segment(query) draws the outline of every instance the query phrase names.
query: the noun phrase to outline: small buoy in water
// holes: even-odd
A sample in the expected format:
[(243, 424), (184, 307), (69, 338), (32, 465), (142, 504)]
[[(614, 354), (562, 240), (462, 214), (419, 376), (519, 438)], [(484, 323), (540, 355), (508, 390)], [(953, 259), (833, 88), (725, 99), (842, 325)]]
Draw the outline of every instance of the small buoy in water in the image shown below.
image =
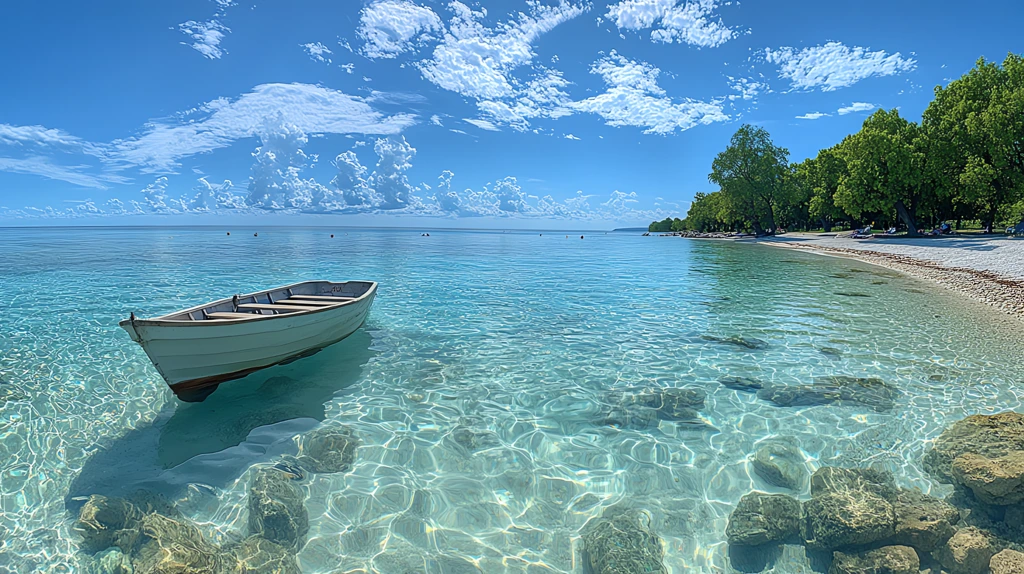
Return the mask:
[(227, 232), (227, 236), (230, 236), (230, 232)]
[(538, 235), (542, 237), (544, 235), (542, 233)]
[(584, 236), (582, 235), (579, 237), (582, 239), (584, 239)]
[(333, 238), (335, 237), (334, 234), (331, 234), (330, 237)]
[(258, 237), (258, 233), (254, 233), (254, 237)]

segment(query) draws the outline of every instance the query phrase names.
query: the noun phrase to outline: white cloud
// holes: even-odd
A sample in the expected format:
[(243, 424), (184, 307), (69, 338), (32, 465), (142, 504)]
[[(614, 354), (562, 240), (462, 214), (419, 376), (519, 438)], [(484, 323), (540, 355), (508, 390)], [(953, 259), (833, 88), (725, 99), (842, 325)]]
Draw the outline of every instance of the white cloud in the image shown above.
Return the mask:
[[(337, 173), (331, 183), (342, 195), (342, 204), (334, 209), (359, 208), (368, 209), (379, 203), (376, 192), (370, 186), (366, 179), (367, 168), (361, 164), (355, 152), (350, 150), (338, 155), (333, 163), (337, 169)], [(322, 206), (327, 210), (331, 210), (331, 206)]]
[(141, 190), (146, 211), (154, 213), (180, 213), (180, 205), (167, 205), (167, 193), (168, 177), (161, 176)]
[(431, 59), (418, 64), (424, 78), (444, 89), (469, 97), (484, 100), (496, 100), (514, 97), (516, 90), (511, 72), (517, 68), (530, 64), (535, 56), (532, 44), (537, 38), (561, 24), (584, 13), (589, 6), (561, 0), (557, 5), (547, 6), (531, 1), (529, 13), (519, 13), (517, 21), (500, 23), (490, 29), (481, 24), (485, 11), (474, 11), (461, 2), (453, 1), (449, 6), (454, 14), (442, 42), (435, 47)]
[(673, 43), (671, 42), (685, 43), (699, 47), (718, 47), (736, 36), (737, 32), (724, 24), (715, 13), (719, 4), (718, 0), (624, 0), (618, 3), (610, 5), (605, 16), (609, 19), (621, 30), (636, 31), (653, 27), (650, 37), (652, 42)]
[(577, 140), (578, 140), (582, 139), (578, 137), (570, 133), (571, 134), (567, 134), (563, 135), (564, 139)]
[(109, 174), (92, 174), (85, 171), (90, 166), (82, 165), (62, 165), (54, 163), (50, 158), (36, 155), (20, 158), (0, 157), (0, 171), (41, 176), (46, 178), (65, 182), (84, 187), (103, 189), (108, 188), (110, 184), (118, 184), (127, 183), (129, 179), (121, 176)]
[(738, 78), (728, 77), (730, 89), (740, 93), (728, 96), (728, 100), (734, 100), (754, 101), (763, 92), (771, 93), (771, 91), (767, 83), (751, 78)]
[(443, 126), (442, 120), (440, 116), (435, 114), (431, 116), (430, 120), (429, 120), (432, 125), (441, 126)]
[(313, 43), (301, 44), (299, 45), (304, 48), (311, 60), (322, 63), (331, 64), (332, 60), (329, 56), (333, 54), (331, 50), (320, 42)]
[(378, 156), (378, 160), (375, 171), (369, 178), (369, 182), (381, 199), (380, 209), (389, 210), (401, 209), (410, 205), (413, 188), (409, 182), (405, 172), (411, 167), (411, 160), (417, 150), (407, 143), (404, 136), (389, 136), (377, 140), (374, 149)]
[(852, 105), (839, 108), (837, 111), (839, 115), (846, 115), (851, 113), (874, 110), (877, 107), (873, 104), (864, 102), (854, 102)]
[(338, 66), (344, 69), (345, 69), (348, 74), (353, 74), (355, 66), (352, 62), (347, 64), (340, 65)]
[(223, 98), (206, 103), (197, 112), (201, 117), (188, 116), (187, 121), (154, 121), (147, 125), (142, 136), (113, 142), (112, 160), (116, 165), (141, 167), (144, 172), (173, 172), (182, 158), (229, 146), (236, 140), (254, 136), (268, 118), (274, 118), (279, 114), (284, 122), (307, 134), (331, 133), (336, 134), (395, 134), (414, 123), (415, 117), (409, 113), (386, 116), (372, 108), (364, 98), (348, 95), (343, 92), (309, 84), (262, 84), (235, 100)]
[(810, 112), (800, 116), (796, 116), (796, 119), (811, 120), (816, 120), (821, 118), (830, 116), (832, 114), (817, 112)]
[(225, 52), (220, 48), (220, 44), (226, 34), (231, 30), (215, 19), (204, 22), (200, 22), (192, 20), (179, 25), (179, 30), (190, 38), (191, 42), (182, 42), (182, 44), (190, 46), (208, 59), (220, 59)]
[(708, 102), (685, 99), (678, 103), (674, 102), (656, 82), (661, 70), (649, 64), (626, 59), (613, 51), (609, 56), (600, 59), (591, 67), (591, 72), (602, 76), (608, 88), (605, 93), (571, 104), (578, 111), (599, 114), (610, 126), (636, 126), (646, 128), (644, 133), (669, 134), (677, 129), (686, 130), (699, 125), (728, 120), (729, 116), (724, 113), (721, 102), (716, 101)]
[(559, 71), (540, 67), (531, 79), (523, 85), (517, 82), (514, 96), (508, 100), (481, 100), (476, 103), (482, 113), (488, 116), (491, 121), (510, 126), (518, 131), (527, 131), (530, 126), (530, 120), (540, 117), (555, 119), (573, 114), (570, 95), (563, 90), (570, 84)]
[(501, 131), (495, 124), (490, 121), (482, 119), (478, 119), (464, 118), (463, 122), (464, 121), (473, 125), (481, 129), (489, 131)]
[(224, 180), (221, 184), (213, 185), (205, 177), (201, 177), (193, 189), (194, 195), (188, 205), (189, 210), (195, 212), (211, 212), (221, 209), (242, 209), (246, 207), (244, 196), (232, 192), (234, 185), (230, 180)]
[(861, 80), (874, 76), (889, 76), (913, 70), (916, 66), (916, 60), (901, 57), (900, 53), (888, 54), (883, 51), (869, 52), (866, 48), (858, 47), (850, 48), (838, 42), (830, 42), (825, 45), (800, 49), (785, 47), (776, 50), (766, 49), (764, 53), (766, 61), (779, 65), (781, 77), (791, 80), (793, 89), (804, 90), (819, 88), (823, 91), (831, 91), (852, 85)]
[(310, 166), (313, 161), (302, 149), (308, 142), (306, 135), (298, 126), (287, 122), (279, 115), (266, 121), (260, 130), (261, 144), (253, 154), (255, 160), (251, 170), (246, 204), (255, 208), (271, 210), (296, 209), (308, 209), (334, 193), (312, 179), (304, 180), (300, 176), (303, 169)]
[(420, 6), (409, 0), (377, 0), (361, 10), (360, 23), (357, 29), (357, 36), (365, 42), (360, 53), (369, 58), (393, 58), (403, 53), (414, 49), (433, 39), (432, 34), (443, 32), (444, 27), (439, 17), (429, 8)]

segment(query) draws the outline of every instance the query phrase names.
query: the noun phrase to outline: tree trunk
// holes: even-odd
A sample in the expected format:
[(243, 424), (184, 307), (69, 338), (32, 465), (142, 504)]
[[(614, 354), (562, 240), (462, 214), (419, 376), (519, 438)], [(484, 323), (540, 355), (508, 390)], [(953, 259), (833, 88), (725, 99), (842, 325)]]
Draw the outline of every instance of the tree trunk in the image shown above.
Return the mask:
[(760, 224), (760, 222), (755, 220), (752, 224), (754, 232), (757, 237), (760, 237), (764, 235), (764, 231)]
[(900, 218), (908, 228), (908, 236), (918, 236), (917, 226), (912, 213), (907, 208), (903, 201), (899, 199), (896, 203), (895, 207)]
[(985, 217), (983, 221), (983, 233), (988, 234), (992, 233), (997, 210), (993, 206), (988, 212)]
[(822, 217), (821, 220), (824, 232), (827, 232), (825, 233), (831, 232), (832, 228), (832, 223), (826, 217)]

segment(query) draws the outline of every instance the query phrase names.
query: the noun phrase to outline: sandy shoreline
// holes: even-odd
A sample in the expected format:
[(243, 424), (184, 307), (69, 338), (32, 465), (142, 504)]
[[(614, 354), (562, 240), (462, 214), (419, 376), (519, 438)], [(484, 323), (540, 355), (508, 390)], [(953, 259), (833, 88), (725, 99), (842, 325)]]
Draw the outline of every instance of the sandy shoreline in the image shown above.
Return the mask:
[(962, 237), (947, 237), (936, 239), (882, 239), (862, 240), (826, 235), (796, 233), (778, 237), (756, 240), (762, 244), (860, 260), (932, 282), (994, 307), (1020, 319), (1024, 319), (1024, 240), (1004, 238)]

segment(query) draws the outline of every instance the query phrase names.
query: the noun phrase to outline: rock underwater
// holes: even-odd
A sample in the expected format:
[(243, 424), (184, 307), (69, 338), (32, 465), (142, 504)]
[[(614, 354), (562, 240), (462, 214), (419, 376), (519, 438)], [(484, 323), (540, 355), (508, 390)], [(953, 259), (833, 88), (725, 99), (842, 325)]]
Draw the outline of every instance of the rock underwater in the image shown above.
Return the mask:
[(800, 504), (796, 499), (782, 494), (771, 494), (752, 492), (742, 497), (729, 517), (726, 533), (729, 543), (744, 546), (754, 546), (783, 541), (799, 534), (801, 509)]
[(592, 521), (585, 526), (582, 538), (584, 557), (593, 574), (626, 574), (633, 573), (656, 574), (668, 574), (667, 570), (663, 563), (663, 549), (661, 540), (650, 528), (650, 517), (646, 512), (614, 507), (609, 507), (603, 512), (601, 517)]
[(294, 549), (301, 546), (309, 529), (308, 513), (304, 505), (304, 495), (301, 489), (282, 471), (272, 468), (262, 468), (255, 471), (250, 485), (248, 498), (249, 518), (249, 529), (251, 534), (258, 535), (287, 548)]

